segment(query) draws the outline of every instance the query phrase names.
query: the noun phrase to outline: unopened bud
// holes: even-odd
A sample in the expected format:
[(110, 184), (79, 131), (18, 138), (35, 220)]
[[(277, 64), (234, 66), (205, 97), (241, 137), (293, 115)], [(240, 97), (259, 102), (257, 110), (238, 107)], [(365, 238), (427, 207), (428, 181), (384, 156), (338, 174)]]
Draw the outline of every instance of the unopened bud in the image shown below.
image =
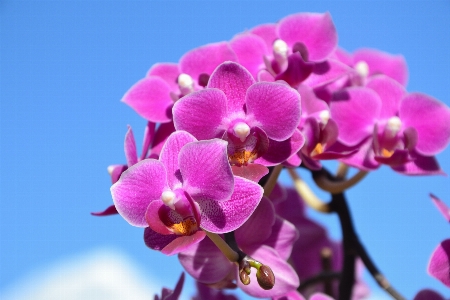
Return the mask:
[(257, 272), (256, 276), (259, 286), (265, 290), (269, 290), (272, 289), (275, 284), (275, 277), (270, 267), (266, 265), (262, 265)]

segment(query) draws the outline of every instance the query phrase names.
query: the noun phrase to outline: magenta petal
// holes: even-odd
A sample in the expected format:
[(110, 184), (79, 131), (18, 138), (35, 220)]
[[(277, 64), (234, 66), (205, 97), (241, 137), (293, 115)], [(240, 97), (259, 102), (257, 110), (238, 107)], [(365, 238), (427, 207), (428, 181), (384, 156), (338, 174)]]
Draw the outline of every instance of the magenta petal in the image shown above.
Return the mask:
[(445, 300), (445, 298), (443, 297), (438, 293), (432, 290), (428, 289), (424, 289), (424, 290), (419, 291), (416, 295), (413, 300)]
[[(148, 225), (151, 229), (159, 234), (167, 235), (171, 235), (174, 233), (168, 229), (166, 225), (162, 222), (161, 217), (159, 213), (165, 210), (170, 211), (170, 208), (163, 203), (161, 199), (158, 199), (153, 201), (148, 205), (145, 216)], [(174, 211), (172, 211), (175, 216), (179, 217), (179, 215)], [(176, 223), (175, 221), (171, 223)]]
[(227, 98), (227, 107), (229, 113), (236, 112), (244, 112), (245, 97), (247, 90), (255, 81), (251, 74), (242, 66), (233, 62), (226, 62), (218, 66), (211, 76), (207, 88), (216, 88), (224, 92)]
[(300, 100), (300, 96), (297, 91), (284, 84), (275, 82), (261, 82), (253, 85), (248, 89), (247, 96), (247, 114), (254, 117), (254, 122), (253, 126), (257, 126), (264, 130), (269, 138), (278, 141), (283, 141), (292, 136), (300, 122), (301, 109)]
[(312, 88), (306, 85), (301, 84), (298, 88), (298, 92), (299, 92), (301, 96), (301, 100), (302, 114), (307, 115), (311, 115), (309, 114), (315, 113), (326, 110), (326, 111), (330, 110), (326, 102), (317, 98), (312, 89)]
[(376, 92), (380, 97), (382, 104), (380, 115), (380, 119), (387, 119), (393, 116), (397, 115), (400, 107), (400, 103), (406, 93), (404, 87), (394, 80), (389, 77), (383, 75), (379, 75), (371, 78), (366, 85), (366, 87), (370, 88)]
[(167, 175), (167, 180), (169, 187), (173, 190), (181, 187), (182, 183), (181, 175), (179, 169), (179, 154), (182, 147), (191, 142), (198, 141), (190, 133), (183, 131), (176, 131), (170, 135), (163, 147), (160, 156), (159, 160), (163, 163), (166, 169)]
[(127, 165), (109, 165), (107, 169), (111, 177), (112, 184), (116, 183), (119, 179), (122, 173), (128, 168)]
[(430, 275), (434, 277), (440, 281), (449, 288), (450, 286), (450, 263), (449, 259), (450, 253), (450, 238), (440, 243), (433, 253), (430, 260), (428, 267), (428, 271)]
[(170, 96), (170, 87), (164, 80), (156, 76), (152, 76), (143, 79), (139, 81), (129, 89), (122, 99), (122, 101), (129, 105), (139, 114), (146, 119), (153, 122), (159, 122), (163, 123), (171, 121), (171, 108), (173, 104), (173, 100)]
[(212, 241), (208, 237), (199, 243), (191, 247), (178, 255), (179, 260), (184, 269), (196, 280), (206, 284), (212, 284), (220, 281), (226, 277), (234, 267), (234, 264), (227, 259)]
[(128, 130), (125, 137), (124, 145), (124, 149), (128, 167), (132, 166), (138, 162), (137, 154), (136, 145), (133, 133), (131, 126), (128, 126)]
[(286, 70), (282, 73), (276, 76), (276, 80), (283, 80), (287, 82), (291, 86), (295, 87), (306, 79), (310, 75), (314, 68), (314, 63), (309, 62), (305, 62), (301, 55), (297, 52), (296, 52), (288, 56), (288, 66)]
[(234, 179), (234, 191), (229, 200), (225, 201), (213, 201), (206, 199), (196, 201), (199, 205), (201, 214), (201, 222), (200, 226), (204, 229), (216, 233), (224, 233), (229, 232), (238, 228), (248, 219), (255, 210), (262, 197), (263, 189), (259, 185), (252, 181), (236, 176)]
[(402, 165), (411, 161), (408, 150), (396, 149), (392, 155), (392, 156), (388, 157), (380, 156), (375, 156), (376, 161), (380, 163), (392, 166), (395, 166)]
[(179, 236), (161, 250), (161, 254), (162, 253), (166, 255), (172, 255), (177, 254), (188, 249), (194, 245), (197, 244), (203, 240), (206, 236), (205, 232), (203, 231), (198, 231), (193, 234), (194, 235), (186, 236)]
[(254, 163), (251, 163), (245, 166), (231, 166), (233, 174), (236, 176), (239, 176), (250, 180), (255, 182), (259, 182), (259, 180), (263, 177), (268, 174), (269, 171), (268, 168), (262, 165)]
[(132, 166), (123, 173), (118, 181), (111, 188), (112, 197), (117, 210), (123, 218), (133, 226), (142, 227), (147, 227), (147, 223), (145, 219), (145, 215), (147, 207), (152, 200), (159, 199), (163, 190), (167, 186), (166, 179), (166, 172), (162, 163), (156, 160), (150, 159), (146, 159)]
[(149, 227), (146, 227), (144, 231), (144, 241), (147, 246), (148, 247), (154, 250), (160, 251), (178, 237), (174, 234), (164, 235), (157, 232), (156, 232)]
[(411, 157), (412, 155), (413, 160), (402, 165), (397, 166), (393, 166), (392, 169), (400, 173), (407, 175), (445, 175), (445, 174), (440, 167), (435, 157), (433, 156), (423, 156), (414, 152), (410, 152)]
[(249, 33), (243, 33), (245, 34), (240, 34), (234, 37), (230, 43), (231, 48), (233, 49), (237, 56), (239, 64), (240, 64), (244, 67), (252, 74), (254, 78), (257, 78), (258, 72), (266, 67), (263, 59), (264, 55), (270, 54), (269, 50), (266, 45), (263, 39), (256, 35)]
[(98, 216), (107, 216), (111, 215), (118, 214), (118, 213), (114, 205), (111, 205), (103, 211), (101, 212), (91, 212), (91, 215)]
[(203, 74), (211, 75), (218, 65), (226, 61), (237, 61), (236, 56), (227, 42), (219, 42), (205, 45), (192, 50), (185, 54), (180, 60), (180, 64), (179, 64), (181, 72), (190, 75), (196, 82), (202, 73)]
[(268, 239), (264, 241), (264, 244), (269, 246), (276, 250), (279, 255), (282, 259), (286, 260), (290, 257), (294, 242), (299, 238), (299, 234), (294, 225), (286, 220), (279, 217), (278, 216), (272, 228), (272, 232)]
[(173, 291), (168, 295), (161, 300), (178, 300), (182, 290), (185, 278), (185, 275), (183, 271)]
[(441, 200), (432, 194), (430, 194), (430, 196), (433, 202), (444, 217), (449, 223), (450, 221), (450, 210), (448, 206)]
[(272, 231), (272, 227), (275, 222), (275, 211), (272, 203), (267, 197), (263, 197), (255, 210), (249, 219), (239, 228), (235, 231), (235, 235), (237, 243), (242, 247), (246, 245), (252, 246), (253, 245), (259, 245), (267, 239), (271, 235)]
[[(361, 170), (370, 171), (379, 168), (380, 164), (375, 160), (375, 156), (373, 148), (373, 140), (371, 136), (357, 146), (356, 149), (358, 149), (357, 152), (347, 157), (341, 158), (340, 161), (344, 163), (359, 169)], [(356, 148), (353, 147), (347, 147), (337, 142), (331, 148), (336, 152), (352, 151)]]
[(278, 25), (278, 31), (279, 37), (292, 47), (297, 43), (303, 43), (306, 47), (308, 51), (308, 56), (310, 61), (321, 61), (328, 57), (333, 52), (337, 45), (337, 33), (330, 14), (328, 12), (323, 14), (315, 13), (302, 13), (296, 14), (283, 18)]
[(264, 245), (256, 249), (242, 249), (249, 255), (260, 262), (269, 266), (272, 270), (275, 276), (275, 286), (270, 290), (264, 290), (258, 285), (255, 273), (257, 273), (253, 269), (250, 275), (250, 284), (245, 286), (239, 281), (237, 281), (239, 287), (246, 293), (254, 297), (261, 298), (266, 298), (280, 296), (289, 292), (297, 289), (299, 285), (299, 280), (295, 271), (286, 261), (279, 257), (275, 250), (267, 246)]
[(143, 140), (141, 156), (140, 155), (140, 160), (142, 160), (146, 158), (150, 147), (150, 145), (155, 136), (155, 130), (156, 124), (153, 122), (147, 122), (147, 125), (144, 132), (144, 136)]
[(381, 101), (378, 95), (370, 89), (356, 87), (344, 90), (335, 94), (333, 100), (330, 104), (331, 115), (332, 119), (336, 122), (339, 128), (339, 140), (347, 146), (355, 145), (362, 141), (366, 137), (371, 136), (374, 129), (375, 122), (381, 110)]
[(353, 59), (353, 63), (356, 64), (361, 61), (363, 61), (367, 63), (369, 67), (369, 75), (384, 74), (394, 79), (405, 87), (408, 79), (408, 74), (407, 65), (405, 59), (400, 55), (393, 55), (388, 53), (373, 49), (361, 49), (354, 52)]
[(209, 139), (222, 136), (224, 130), (221, 126), (222, 121), (227, 115), (227, 99), (225, 95), (221, 90), (215, 89), (206, 89), (191, 93), (177, 101), (173, 107), (174, 123), (176, 130), (183, 130), (187, 131), (200, 140), (205, 139)]
[(250, 30), (250, 32), (260, 37), (265, 41), (267, 49), (272, 49), (273, 44), (276, 39), (278, 38), (277, 33), (277, 24), (262, 24)]
[(405, 127), (414, 127), (418, 134), (418, 139), (416, 147), (417, 152), (429, 156), (436, 154), (441, 151), (444, 150), (450, 141), (450, 108), (443, 103), (427, 95), (417, 93), (413, 93), (406, 96), (401, 103), (399, 116)]
[[(305, 139), (302, 133), (296, 128), (292, 137), (284, 141), (279, 142), (269, 139), (269, 147), (267, 152), (263, 156), (256, 159), (253, 163), (258, 163), (267, 166), (273, 166), (281, 163), (287, 160), (296, 154), (303, 146), (305, 142)], [(299, 163), (298, 159), (295, 159), (295, 163)]]
[(314, 64), (311, 75), (302, 83), (314, 88), (318, 87), (323, 86), (353, 72), (353, 69), (345, 64), (333, 59), (329, 59), (323, 62)]
[(158, 158), (163, 146), (164, 146), (165, 142), (170, 135), (170, 134), (174, 132), (175, 130), (173, 122), (167, 122), (169, 123), (164, 123), (160, 124), (156, 131), (152, 142), (150, 155), (154, 158)]
[(309, 299), (310, 300), (333, 300), (335, 299), (325, 294), (320, 293), (316, 293), (312, 295)]
[(221, 201), (229, 199), (233, 192), (234, 178), (228, 161), (227, 152), (227, 142), (217, 139), (202, 141), (190, 143), (184, 146), (181, 150), (179, 156), (179, 165), (181, 174), (184, 182), (183, 186), (185, 190), (194, 200)]
[(178, 64), (174, 63), (158, 63), (154, 65), (153, 65), (146, 75), (149, 77), (153, 75), (153, 76), (157, 76), (163, 79), (169, 86), (172, 92), (173, 91), (177, 91), (178, 89), (177, 79), (180, 74), (179, 67), (178, 69)]
[(275, 80), (274, 76), (268, 71), (264, 69), (262, 71), (261, 69), (257, 75), (257, 81), (260, 82), (264, 82), (262, 81), (269, 82), (274, 82)]

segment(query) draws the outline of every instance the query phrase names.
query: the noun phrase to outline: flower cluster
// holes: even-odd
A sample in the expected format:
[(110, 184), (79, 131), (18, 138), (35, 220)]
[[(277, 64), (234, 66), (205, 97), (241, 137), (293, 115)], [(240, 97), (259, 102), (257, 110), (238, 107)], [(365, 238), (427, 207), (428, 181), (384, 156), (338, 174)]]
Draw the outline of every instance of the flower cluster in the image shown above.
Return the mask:
[[(137, 154), (135, 139), (131, 127), (127, 130), (124, 146), (127, 165), (113, 165), (108, 168), (112, 181), (111, 193), (114, 205), (96, 215), (120, 214), (130, 225), (144, 228), (144, 241), (148, 247), (168, 255), (178, 254), (179, 261), (186, 271), (198, 281), (199, 293), (195, 299), (236, 299), (209, 288), (222, 289), (237, 286), (253, 297), (280, 299), (332, 299), (324, 294), (338, 297), (345, 290), (342, 277), (346, 274), (346, 238), (342, 243), (329, 240), (325, 229), (305, 216), (304, 201), (319, 211), (340, 213), (342, 207), (337, 196), (382, 164), (390, 166), (396, 172), (407, 175), (443, 174), (435, 157), (450, 141), (450, 108), (430, 96), (406, 91), (408, 72), (404, 57), (370, 49), (362, 49), (350, 54), (339, 48), (337, 32), (329, 13), (300, 13), (285, 17), (276, 24), (264, 24), (239, 34), (227, 41), (205, 45), (188, 52), (176, 63), (158, 63), (151, 67), (146, 76), (127, 91), (122, 100), (147, 121), (141, 155)], [(295, 168), (302, 166), (311, 171), (318, 185), (333, 194), (333, 201), (327, 205), (316, 198), (295, 173)], [(350, 280), (352, 300), (367, 296), (367, 288), (360, 278), (363, 263), (357, 259), (349, 272), (357, 278)], [(296, 189), (286, 189), (275, 182), (282, 168), (288, 168), (296, 184)], [(340, 160), (344, 171), (333, 177), (321, 166), (321, 160)], [(346, 181), (345, 170), (350, 165), (361, 172)], [(181, 282), (174, 293), (162, 299), (178, 298)], [(446, 274), (445, 283), (450, 282), (447, 261)], [(308, 283), (311, 278), (318, 282)]]

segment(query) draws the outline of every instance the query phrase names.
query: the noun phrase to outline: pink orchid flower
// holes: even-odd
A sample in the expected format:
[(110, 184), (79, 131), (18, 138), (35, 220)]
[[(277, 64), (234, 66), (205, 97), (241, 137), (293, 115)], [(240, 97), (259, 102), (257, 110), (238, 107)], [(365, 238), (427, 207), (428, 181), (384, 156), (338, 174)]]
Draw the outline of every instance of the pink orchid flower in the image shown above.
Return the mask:
[(250, 216), (258, 204), (262, 196), (262, 188), (254, 182), (238, 177), (233, 176), (226, 155), (226, 142), (218, 139), (203, 141), (197, 141), (193, 136), (186, 132), (178, 131), (169, 136), (161, 152), (159, 160), (151, 159), (144, 160), (130, 167), (111, 188), (111, 192), (116, 209), (127, 222), (134, 226), (141, 227), (147, 227), (144, 234), (145, 243), (151, 248), (158, 250), (168, 255), (177, 253), (202, 240), (205, 236), (203, 229), (216, 233), (222, 233), (234, 230), (243, 224)]

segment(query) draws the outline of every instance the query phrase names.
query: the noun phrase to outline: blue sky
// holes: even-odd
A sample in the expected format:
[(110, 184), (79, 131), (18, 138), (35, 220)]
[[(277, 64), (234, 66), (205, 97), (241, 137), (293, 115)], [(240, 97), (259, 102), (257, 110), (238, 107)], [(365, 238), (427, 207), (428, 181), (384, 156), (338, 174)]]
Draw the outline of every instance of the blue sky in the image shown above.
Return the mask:
[[(349, 51), (362, 47), (370, 47), (405, 56), (410, 72), (408, 90), (426, 93), (450, 105), (450, 30), (450, 1), (254, 1), (150, 1), (146, 2), (114, 1), (4, 1), (0, 1), (0, 73), (0, 131), (0, 294), (31, 273), (54, 265), (59, 261), (103, 248), (116, 249), (127, 256), (147, 275), (156, 277), (169, 287), (175, 283), (181, 271), (176, 257), (167, 257), (146, 248), (142, 240), (143, 230), (131, 227), (121, 217), (94, 218), (88, 212), (100, 210), (111, 204), (110, 180), (105, 168), (110, 164), (124, 163), (123, 139), (129, 123), (133, 128), (139, 144), (145, 123), (133, 110), (119, 101), (130, 86), (143, 77), (150, 66), (157, 62), (176, 62), (186, 51), (207, 43), (228, 40), (237, 33), (263, 23), (275, 22), (284, 16), (298, 12), (330, 12), (337, 28), (340, 46)], [(432, 205), (427, 193), (432, 192), (450, 205), (450, 186), (448, 177), (407, 177), (397, 174), (387, 167), (370, 174), (361, 184), (347, 193), (359, 236), (379, 267), (397, 289), (410, 299), (421, 288), (430, 287), (450, 296), (448, 289), (425, 273), (430, 254), (440, 241), (450, 236), (449, 226)], [(339, 238), (337, 216), (310, 214), (327, 225), (333, 237)], [(450, 150), (446, 149), (436, 157), (445, 171), (450, 173)], [(374, 292), (379, 292), (371, 279), (367, 278)], [(281, 179), (289, 185), (287, 175)], [(317, 193), (325, 199), (327, 194)]]

